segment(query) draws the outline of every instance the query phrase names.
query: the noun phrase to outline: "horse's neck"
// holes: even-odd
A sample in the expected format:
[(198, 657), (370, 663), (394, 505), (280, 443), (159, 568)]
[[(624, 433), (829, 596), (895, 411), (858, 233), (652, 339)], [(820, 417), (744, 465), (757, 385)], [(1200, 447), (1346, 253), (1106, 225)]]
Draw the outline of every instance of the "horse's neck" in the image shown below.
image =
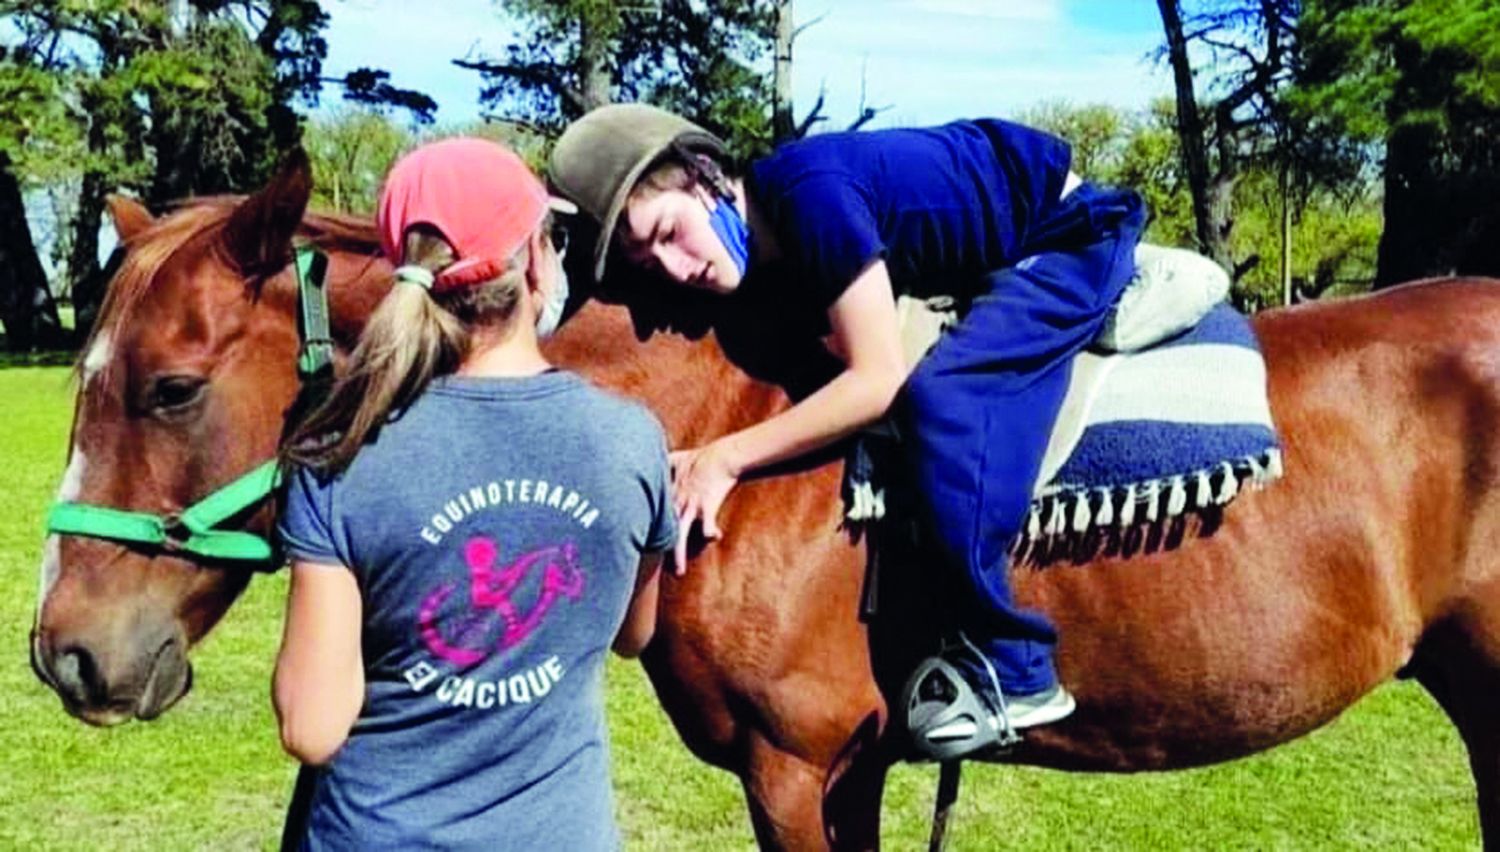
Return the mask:
[(676, 333), (656, 332), (644, 341), (638, 340), (627, 309), (590, 301), (564, 325), (562, 332), (543, 348), (548, 357), (559, 366), (580, 372), (599, 385), (644, 402), (662, 421), (674, 447), (694, 446), (750, 425), (786, 406), (785, 396), (775, 387), (749, 379), (727, 359), (711, 335), (695, 341)]
[(330, 256), (328, 296), (333, 337), (346, 352), (351, 349), (369, 318), (392, 284), (391, 267), (383, 258), (334, 254)]

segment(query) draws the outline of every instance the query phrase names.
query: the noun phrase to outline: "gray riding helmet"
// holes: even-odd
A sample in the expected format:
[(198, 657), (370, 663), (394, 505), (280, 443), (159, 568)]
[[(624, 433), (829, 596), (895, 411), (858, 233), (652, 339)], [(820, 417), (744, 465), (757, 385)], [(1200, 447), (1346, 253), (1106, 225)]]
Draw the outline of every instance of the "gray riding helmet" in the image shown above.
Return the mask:
[(614, 104), (597, 108), (569, 125), (554, 147), (549, 162), (549, 176), (555, 188), (600, 223), (600, 235), (595, 250), (593, 272), (596, 281), (602, 280), (611, 240), (628, 195), (642, 175), (676, 144), (723, 160), (727, 151), (723, 141), (694, 123), (659, 108), (644, 104)]

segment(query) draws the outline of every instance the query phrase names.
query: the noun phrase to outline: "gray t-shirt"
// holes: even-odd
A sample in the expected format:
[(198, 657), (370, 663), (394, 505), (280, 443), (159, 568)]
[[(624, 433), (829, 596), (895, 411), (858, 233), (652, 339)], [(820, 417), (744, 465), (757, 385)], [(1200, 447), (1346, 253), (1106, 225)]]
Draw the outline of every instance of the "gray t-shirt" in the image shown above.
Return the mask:
[(668, 549), (676, 538), (661, 425), (643, 407), (596, 389), (574, 374), (555, 371), (521, 379), (441, 377), (331, 482), (301, 470), (291, 483), (279, 531), (292, 558), (347, 566), (357, 577), (364, 608), (362, 645), (367, 687), (365, 703), (345, 745), (314, 780), (303, 848), (616, 849), (620, 842), (613, 822), (602, 690), (604, 657), (623, 620), (642, 555)]

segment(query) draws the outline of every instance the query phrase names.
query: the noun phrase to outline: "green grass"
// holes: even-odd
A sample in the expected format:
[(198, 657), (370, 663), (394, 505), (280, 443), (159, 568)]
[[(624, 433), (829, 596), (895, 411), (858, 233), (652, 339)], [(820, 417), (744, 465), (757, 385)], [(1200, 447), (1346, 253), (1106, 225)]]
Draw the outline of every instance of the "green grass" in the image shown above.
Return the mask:
[[(29, 670), (25, 649), (35, 596), (42, 517), (62, 471), (71, 404), (65, 368), (0, 368), (0, 423), (5, 423), (4, 487), (0, 493), (0, 719), (0, 849), (253, 849), (274, 847), (294, 770), (278, 749), (266, 692), (285, 583), (284, 575), (260, 579), (196, 653), (197, 682), (193, 693), (158, 722), (98, 731), (72, 720)], [(1073, 776), (1028, 768), (968, 767), (954, 819), (952, 848), (1350, 849), (1373, 848), (1474, 849), (1479, 845), (1471, 782), (1457, 736), (1426, 695), (1408, 683), (1384, 687), (1329, 727), (1282, 749), (1234, 764), (1182, 773), (1128, 776)], [(610, 714), (620, 819), (631, 849), (746, 849), (754, 847), (736, 779), (694, 761), (671, 730), (638, 666), (617, 662), (610, 670)], [(885, 797), (886, 848), (909, 850), (924, 844), (937, 771), (930, 767), (897, 767)]]

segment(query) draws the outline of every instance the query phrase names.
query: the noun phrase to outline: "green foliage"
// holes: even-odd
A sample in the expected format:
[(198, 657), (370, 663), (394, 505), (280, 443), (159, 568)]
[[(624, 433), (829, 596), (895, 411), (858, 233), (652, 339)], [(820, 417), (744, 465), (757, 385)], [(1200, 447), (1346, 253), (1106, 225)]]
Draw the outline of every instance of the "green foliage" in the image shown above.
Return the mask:
[(343, 108), (310, 119), (303, 143), (313, 166), (314, 182), (312, 205), (321, 210), (368, 216), (373, 215), (384, 176), (397, 158), (419, 144), (452, 136), (469, 136), (489, 139), (506, 145), (517, 152), (540, 175), (544, 169), (549, 140), (526, 126), (503, 122), (479, 122), (433, 127), (417, 133), (382, 110), (360, 106)]
[(1021, 123), (1046, 130), (1069, 141), (1072, 147), (1072, 170), (1079, 174), (1102, 180), (1119, 172), (1130, 140), (1134, 135), (1138, 118), (1116, 107), (1102, 104), (1074, 105), (1066, 101), (1045, 101), (1021, 112), (1016, 119)]
[(0, 149), (7, 153), (17, 173), (37, 182), (55, 180), (72, 172), (84, 149), (83, 138), (84, 124), (68, 102), (69, 80), (65, 75), (44, 70), (7, 54), (0, 61)]
[[(1296, 299), (1364, 292), (1375, 278), (1378, 245), (1383, 222), (1378, 195), (1372, 191), (1350, 196), (1318, 188), (1305, 197), (1292, 196), (1291, 275)], [(1239, 214), (1233, 241), (1237, 256), (1260, 258), (1235, 285), (1235, 299), (1240, 306), (1250, 309), (1280, 305), (1285, 299), (1280, 278), (1282, 202), (1276, 173), (1262, 169), (1248, 172), (1235, 187), (1235, 207)]]
[(499, 4), (519, 26), (515, 41), (501, 56), (460, 64), (480, 71), (485, 83), (480, 100), (505, 117), (532, 125), (549, 135), (593, 107), (612, 101), (645, 101), (676, 112), (723, 136), (739, 157), (754, 157), (770, 146), (770, 69), (767, 54), (773, 39), (773, 0), (726, 0), (710, 3), (699, 0), (504, 0)]
[(1500, 7), (1492, 0), (1307, 0), (1301, 23), (1305, 56), (1292, 102), (1296, 108), (1325, 127), (1367, 141), (1383, 140), (1393, 125), (1425, 124), (1447, 134), (1470, 130), (1457, 120), (1474, 109), (1500, 110)]
[(1381, 286), (1427, 275), (1455, 273), (1500, 275), (1500, 216), (1492, 202), (1500, 186), (1500, 153), (1493, 141), (1500, 136), (1500, 7), (1488, 0), (1307, 0), (1303, 19), (1304, 61), (1289, 101), (1316, 138), (1353, 140), (1368, 161), (1380, 158), (1385, 177), (1386, 215), (1377, 279)]
[(1049, 101), (1022, 111), (1015, 120), (1051, 133), (1068, 141), (1073, 148), (1072, 170), (1085, 179), (1099, 184), (1132, 188), (1143, 195), (1150, 217), (1146, 239), (1165, 245), (1192, 246), (1194, 228), (1190, 199), (1181, 167), (1180, 145), (1173, 123), (1172, 102), (1163, 100), (1144, 110), (1134, 112), (1107, 105), (1075, 105), (1061, 101)]
[(147, 195), (158, 202), (182, 196), (252, 190), (267, 180), (280, 153), (270, 128), (269, 111), (274, 103), (275, 70), (269, 60), (234, 20), (200, 19), (165, 49), (143, 53), (131, 63), (133, 90), (145, 94), (150, 112), (150, 137), (156, 158), (155, 179)]
[[(1173, 103), (1164, 99), (1137, 113), (1103, 105), (1076, 106), (1052, 101), (1022, 112), (1017, 120), (1062, 136), (1074, 146), (1074, 168), (1085, 180), (1131, 188), (1142, 194), (1151, 216), (1145, 239), (1158, 244), (1193, 248), (1195, 233), (1190, 195), (1181, 171), (1180, 142), (1174, 127)], [(1359, 191), (1337, 191), (1315, 187), (1293, 194), (1292, 277), (1300, 297), (1362, 291), (1375, 276), (1376, 254), (1382, 223), (1379, 199), (1367, 185)], [(1234, 185), (1233, 205), (1236, 217), (1229, 243), (1235, 258), (1259, 258), (1236, 284), (1235, 298), (1240, 307), (1255, 308), (1280, 304), (1283, 300), (1279, 276), (1281, 252), (1281, 196), (1275, 163), (1251, 166)]]
[(304, 147), (312, 164), (314, 179), (312, 206), (322, 210), (363, 215), (373, 215), (382, 179), (390, 164), (414, 143), (412, 134), (385, 115), (367, 109), (345, 108), (310, 120), (304, 135)]

